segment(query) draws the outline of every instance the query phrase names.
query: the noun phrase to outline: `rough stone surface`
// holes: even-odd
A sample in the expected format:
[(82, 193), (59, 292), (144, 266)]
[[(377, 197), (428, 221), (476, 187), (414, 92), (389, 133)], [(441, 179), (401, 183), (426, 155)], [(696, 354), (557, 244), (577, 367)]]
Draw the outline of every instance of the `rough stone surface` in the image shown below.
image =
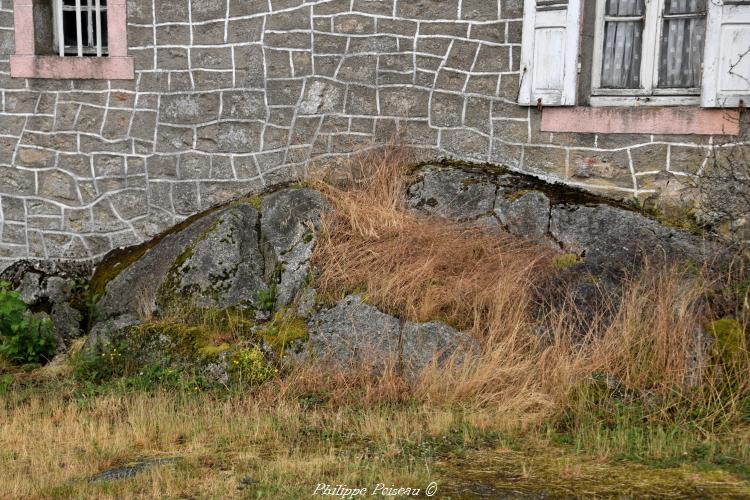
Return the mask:
[(479, 345), (472, 337), (467, 334), (460, 332), (442, 322), (418, 323), (406, 322), (403, 327), (401, 339), (402, 363), (406, 372), (412, 374), (418, 374), (431, 363), (435, 362), (439, 366), (447, 362), (455, 352), (458, 356), (456, 362), (462, 362), (461, 355), (471, 355), (479, 352)]
[(547, 235), (549, 229), (551, 204), (549, 199), (541, 192), (531, 192), (524, 194), (516, 199), (507, 199), (504, 190), (500, 190), (495, 202), (495, 215), (502, 225), (506, 227), (511, 234), (533, 238), (541, 238)]
[(400, 323), (397, 318), (390, 316), (363, 302), (360, 296), (348, 296), (331, 309), (324, 310), (313, 316), (309, 322), (309, 349), (315, 357), (328, 359), (335, 363), (346, 366), (365, 365), (381, 368), (388, 363), (398, 363), (400, 335)]
[(561, 205), (552, 208), (550, 230), (551, 236), (567, 251), (583, 256), (586, 263), (599, 272), (620, 271), (638, 266), (647, 257), (655, 263), (687, 260), (702, 264), (717, 251), (718, 247), (686, 232), (663, 226), (656, 221), (635, 212), (628, 211), (605, 205), (589, 206)]
[[(321, 193), (312, 190), (291, 188), (279, 191), (265, 197), (262, 204), (261, 233), (264, 240), (270, 248), (266, 253), (266, 278), (277, 280), (276, 306), (280, 308), (289, 305), (296, 297), (308, 276), (310, 265), (309, 260), (315, 244), (316, 232), (319, 228), (321, 212), (328, 206)], [(279, 276), (269, 276), (270, 273), (279, 273)]]
[(696, 172), (721, 137), (628, 135), (554, 134), (540, 132), (541, 112), (515, 105), (520, 76), (519, 60), (522, 2), (499, 0), (395, 0), (361, 1), (320, 0), (160, 2), (133, 0), (127, 2), (129, 55), (135, 59), (135, 80), (125, 81), (11, 79), (8, 59), (14, 53), (12, 1), (0, 1), (0, 268), (22, 258), (98, 260), (113, 248), (138, 243), (211, 205), (285, 180), (308, 165), (346, 154), (372, 141), (383, 143), (396, 134), (404, 145), (413, 146), (424, 160), (448, 156), (468, 160), (489, 161), (592, 188), (615, 188), (622, 197), (649, 193), (649, 171)]
[(497, 188), (487, 177), (457, 169), (427, 169), (421, 179), (408, 189), (408, 202), (410, 207), (431, 215), (460, 220), (470, 220), (491, 213), (494, 207), (495, 195)]
[(433, 361), (443, 365), (457, 350), (464, 350), (467, 355), (478, 352), (478, 345), (473, 338), (440, 322), (423, 323), (401, 322), (396, 318), (386, 314), (363, 302), (361, 296), (348, 296), (331, 309), (320, 311), (309, 320), (310, 329), (309, 350), (317, 358), (326, 359), (345, 367), (363, 365), (381, 369), (390, 364), (395, 367), (401, 367), (407, 375), (416, 376)]
[(264, 260), (260, 250), (257, 228), (259, 213), (249, 204), (240, 204), (224, 210), (211, 226), (190, 244), (172, 266), (164, 286), (160, 289), (160, 295), (166, 303), (174, 300), (187, 301), (201, 307), (221, 308), (250, 306), (256, 309), (259, 304), (258, 294), (268, 289), (264, 279)]
[[(145, 254), (124, 269), (113, 279), (107, 283), (104, 295), (98, 304), (99, 320), (103, 321), (123, 315), (138, 317), (155, 312), (157, 294), (174, 262), (202, 234), (223, 214), (219, 211), (207, 215), (192, 223), (182, 230), (167, 235), (155, 242), (150, 242), (150, 247)], [(104, 265), (115, 265), (106, 261)]]
[(156, 459), (141, 459), (123, 466), (107, 470), (94, 476), (89, 479), (89, 483), (96, 483), (116, 481), (117, 480), (130, 479), (142, 473), (151, 468), (172, 464), (179, 462), (180, 458), (160, 458)]
[(99, 345), (105, 345), (112, 342), (112, 340), (125, 333), (129, 327), (139, 324), (142, 321), (134, 314), (124, 314), (119, 316), (95, 323), (88, 335), (86, 342), (86, 348), (89, 349)]
[[(686, 231), (666, 226), (640, 212), (615, 204), (606, 204), (602, 199), (572, 191), (566, 194), (560, 186), (535, 182), (514, 174), (473, 170), (468, 172), (457, 168), (434, 165), (424, 167), (417, 174), (417, 179), (409, 189), (409, 204), (419, 211), (456, 220), (472, 222), (486, 226), (500, 224), (512, 234), (521, 237), (546, 240), (563, 251), (579, 255), (594, 273), (619, 273), (638, 265), (647, 257), (654, 263), (675, 260), (683, 260), (704, 263), (717, 256), (719, 247)], [(554, 201), (549, 197), (552, 192), (556, 195)]]

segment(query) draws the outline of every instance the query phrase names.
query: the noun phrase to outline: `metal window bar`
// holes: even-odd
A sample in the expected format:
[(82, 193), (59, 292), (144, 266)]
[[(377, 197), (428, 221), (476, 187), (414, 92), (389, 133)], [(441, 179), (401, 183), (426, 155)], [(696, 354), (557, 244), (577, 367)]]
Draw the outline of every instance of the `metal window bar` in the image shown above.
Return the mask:
[(96, 28), (96, 42), (97, 58), (102, 56), (102, 16), (101, 14), (102, 10), (100, 0), (95, 0), (95, 6)]
[[(54, 4), (55, 32), (56, 44), (58, 52), (61, 57), (73, 55), (80, 57), (87, 55), (103, 56), (106, 48), (104, 44), (104, 26), (107, 7), (106, 0), (53, 0)], [(75, 29), (75, 44), (66, 44), (66, 32), (69, 38), (73, 29)], [(71, 13), (75, 18), (75, 25), (66, 24), (66, 13)]]
[(75, 0), (76, 29), (77, 47), (77, 51), (78, 57), (83, 57), (83, 40), (82, 31), (81, 4), (81, 0)]

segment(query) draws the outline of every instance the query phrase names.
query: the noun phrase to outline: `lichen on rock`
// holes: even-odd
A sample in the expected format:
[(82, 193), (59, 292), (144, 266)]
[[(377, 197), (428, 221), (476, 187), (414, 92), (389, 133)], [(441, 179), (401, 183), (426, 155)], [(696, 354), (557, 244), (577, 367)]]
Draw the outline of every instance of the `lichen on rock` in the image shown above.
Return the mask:
[(264, 260), (260, 250), (256, 227), (258, 223), (258, 212), (250, 204), (238, 204), (227, 209), (193, 242), (189, 245), (173, 263), (159, 292), (158, 300), (163, 309), (176, 301), (186, 301), (200, 307), (216, 308), (239, 307), (258, 308), (258, 292), (269, 288), (264, 281)]
[(321, 193), (310, 189), (298, 188), (288, 188), (269, 195), (263, 199), (260, 228), (265, 247), (266, 269), (266, 280), (277, 280), (276, 308), (280, 309), (291, 304), (303, 287), (310, 269), (310, 258), (315, 245), (316, 233), (320, 227), (321, 213), (330, 208)]

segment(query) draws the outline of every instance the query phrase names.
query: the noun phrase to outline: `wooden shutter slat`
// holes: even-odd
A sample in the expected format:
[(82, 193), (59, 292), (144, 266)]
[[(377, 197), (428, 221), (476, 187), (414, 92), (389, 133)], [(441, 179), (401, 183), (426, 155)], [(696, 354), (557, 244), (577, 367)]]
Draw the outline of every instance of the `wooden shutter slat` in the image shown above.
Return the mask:
[(571, 106), (576, 104), (576, 93), (579, 43), (581, 20), (581, 0), (525, 0), (521, 62), (521, 78), (518, 101), (522, 105)]
[(750, 4), (746, 2), (725, 2), (721, 4), (715, 1), (708, 1), (708, 10), (702, 91), (702, 107), (738, 107), (741, 99), (747, 105), (750, 100)]

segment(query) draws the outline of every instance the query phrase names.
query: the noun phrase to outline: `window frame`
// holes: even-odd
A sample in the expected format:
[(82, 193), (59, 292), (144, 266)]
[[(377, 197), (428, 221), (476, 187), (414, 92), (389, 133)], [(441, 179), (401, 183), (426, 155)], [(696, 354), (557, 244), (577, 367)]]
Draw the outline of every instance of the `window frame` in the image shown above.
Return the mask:
[(46, 55), (37, 54), (35, 37), (34, 4), (40, 0), (15, 0), (13, 9), (14, 21), (14, 30), (16, 53), (10, 57), (11, 78), (20, 78), (61, 79), (134, 80), (134, 59), (128, 55), (127, 32), (127, 13), (126, 0), (108, 0), (107, 8), (108, 55), (99, 57)]
[[(631, 106), (635, 105), (654, 106), (692, 106), (701, 104), (702, 86), (690, 88), (658, 88), (659, 68), (658, 63), (661, 50), (661, 38), (664, 22), (665, 0), (647, 0), (643, 28), (641, 57), (640, 80), (642, 89), (610, 89), (601, 87), (601, 76), (603, 61), (604, 32), (606, 20), (606, 0), (596, 0), (595, 26), (590, 98), (590, 106)], [(654, 47), (653, 50), (644, 50), (644, 47)], [(707, 31), (708, 21), (706, 12)]]

